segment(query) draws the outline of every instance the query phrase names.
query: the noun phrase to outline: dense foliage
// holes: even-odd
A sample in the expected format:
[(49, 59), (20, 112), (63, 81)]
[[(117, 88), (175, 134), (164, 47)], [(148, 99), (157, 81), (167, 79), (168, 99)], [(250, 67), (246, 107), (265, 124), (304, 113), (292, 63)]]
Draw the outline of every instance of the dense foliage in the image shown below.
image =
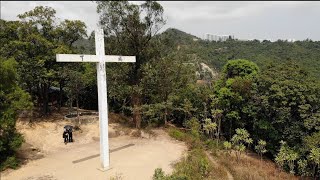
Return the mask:
[[(267, 40), (261, 41), (257, 40), (243, 41), (235, 39), (236, 40), (229, 40), (221, 42), (201, 40), (201, 39), (183, 32), (179, 30), (171, 28), (161, 34), (163, 36), (167, 38), (170, 43), (169, 49), (172, 51), (182, 51), (186, 54), (195, 55), (197, 59), (210, 65), (211, 66), (221, 70), (228, 60), (237, 59), (247, 59), (257, 64), (261, 69), (265, 69), (267, 64), (271, 62), (279, 63), (288, 60), (295, 60), (300, 65), (308, 70), (312, 76), (320, 77), (320, 64), (319, 60), (320, 56), (320, 41), (313, 41), (309, 39), (301, 41), (289, 42), (285, 40), (278, 40), (274, 42), (271, 42)], [(194, 40), (195, 38), (199, 40)]]
[[(205, 103), (210, 103), (210, 117), (217, 126), (215, 133), (219, 137), (231, 140), (236, 128), (246, 128), (251, 135), (255, 144), (259, 145), (261, 139), (265, 140), (266, 151), (269, 158), (278, 157), (282, 141), (292, 150), (285, 153), (293, 160), (284, 160), (280, 166), (293, 173), (299, 173), (300, 175), (319, 176), (319, 164), (317, 164), (318, 152), (320, 145), (318, 138), (319, 128), (320, 80), (319, 82), (320, 54), (319, 41), (306, 40), (302, 41), (290, 42), (279, 40), (275, 42), (266, 41), (260, 42), (258, 40), (248, 41), (229, 40), (224, 42), (211, 42), (200, 40), (194, 40), (195, 37), (174, 29), (169, 29), (161, 35), (169, 39), (172, 51), (178, 51), (184, 54), (193, 56), (199, 61), (205, 62), (221, 71), (220, 79), (214, 82), (214, 90), (210, 92), (211, 99)], [(251, 60), (236, 60), (234, 59), (246, 59)], [(193, 116), (198, 115), (193, 112)]]
[(15, 128), (16, 117), (18, 111), (23, 109), (30, 108), (32, 105), (30, 101), (30, 95), (26, 93), (18, 86), (17, 79), (17, 71), (16, 73), (17, 63), (12, 59), (4, 59), (0, 57), (0, 112), (0, 166), (0, 170), (1, 170), (7, 167), (15, 168), (17, 165), (17, 161), (15, 157), (15, 151), (19, 148), (23, 141), (22, 136), (17, 132)]
[[(1, 44), (0, 53), (3, 58), (13, 58), (18, 62), (17, 71), (20, 78), (19, 85), (26, 90), (32, 95), (32, 99), (38, 107), (42, 107), (42, 114), (47, 115), (50, 111), (49, 104), (52, 98), (49, 93), (51, 89), (51, 86), (57, 86), (62, 90), (66, 83), (66, 77), (62, 73), (71, 69), (75, 65), (71, 66), (66, 63), (56, 63), (55, 53), (72, 53), (76, 51), (71, 45), (77, 40), (86, 36), (85, 28), (86, 28), (85, 24), (78, 20), (73, 21), (67, 20), (58, 23), (55, 17), (56, 12), (53, 8), (47, 7), (39, 6), (34, 9), (19, 15), (19, 21), (10, 21), (0, 20), (1, 28)], [(62, 105), (62, 94), (60, 94), (59, 105)], [(76, 65), (76, 68), (83, 65)]]
[[(132, 107), (132, 116), (137, 128), (141, 128), (141, 106), (143, 102), (141, 87), (141, 80), (144, 74), (141, 70), (145, 63), (156, 57), (159, 52), (157, 48), (154, 48), (155, 43), (152, 41), (154, 36), (155, 36), (165, 23), (163, 16), (163, 9), (161, 5), (154, 1), (147, 1), (139, 5), (134, 4), (127, 1), (97, 1), (97, 11), (100, 16), (100, 24), (106, 33), (108, 38), (107, 45), (111, 50), (105, 52), (126, 55), (132, 55), (136, 56), (136, 62), (127, 66), (125, 72), (120, 72), (126, 75), (123, 79), (123, 85), (130, 88), (125, 89), (130, 91), (125, 93), (130, 94), (130, 103)], [(119, 72), (115, 74), (119, 74)]]
[[(36, 112), (40, 112), (40, 115), (47, 115), (52, 110), (54, 106), (49, 107), (49, 103), (53, 104), (55, 100), (58, 107), (62, 106), (64, 96), (69, 92), (77, 95), (78, 91), (73, 90), (78, 87), (74, 86), (65, 89), (65, 95), (63, 89), (68, 82), (77, 82), (74, 77), (78, 77), (91, 68), (81, 65), (77, 66), (70, 66), (69, 64), (57, 63), (55, 57), (55, 53), (71, 53), (76, 51), (71, 45), (82, 36), (86, 36), (85, 31), (85, 24), (79, 20), (74, 21), (66, 20), (57, 24), (55, 16), (56, 11), (49, 7), (38, 6), (34, 9), (19, 15), (19, 21), (10, 21), (0, 20), (0, 40), (1, 44), (0, 51), (0, 146), (0, 169), (8, 167), (14, 167), (18, 164), (15, 158), (15, 151), (19, 148), (23, 141), (22, 136), (15, 130), (16, 119), (21, 110), (27, 108)], [(49, 93), (53, 90), (53, 86), (58, 86), (61, 94), (55, 95), (61, 98), (54, 98), (53, 93)], [(75, 71), (79, 73), (75, 76), (70, 75)], [(31, 115), (37, 113), (28, 113)], [(34, 109), (31, 104), (34, 104)]]

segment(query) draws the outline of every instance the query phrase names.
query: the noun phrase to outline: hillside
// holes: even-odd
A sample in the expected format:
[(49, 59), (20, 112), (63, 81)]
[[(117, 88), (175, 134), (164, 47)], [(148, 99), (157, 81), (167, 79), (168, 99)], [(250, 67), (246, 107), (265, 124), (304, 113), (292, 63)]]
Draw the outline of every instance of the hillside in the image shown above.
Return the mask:
[[(159, 38), (164, 43), (166, 44), (167, 52), (170, 53), (179, 51), (182, 54), (191, 55), (190, 61), (195, 61), (198, 63), (206, 63), (209, 67), (221, 70), (222, 66), (229, 60), (236, 59), (247, 59), (258, 64), (258, 66), (263, 69), (268, 64), (272, 62), (276, 63), (291, 60), (298, 62), (299, 64), (313, 75), (318, 78), (320, 77), (320, 42), (308, 40), (291, 42), (280, 40), (273, 42), (266, 40), (262, 42), (255, 40), (252, 41), (230, 40), (223, 42), (211, 42), (200, 39), (193, 35), (174, 28), (168, 28), (168, 29), (155, 37)], [(88, 39), (84, 39), (78, 40), (74, 45), (86, 53), (94, 53), (94, 38), (90, 38)]]
[(193, 38), (198, 38), (194, 36), (177, 29), (169, 28), (160, 35), (166, 42), (170, 42), (168, 48), (170, 48), (172, 52), (178, 50), (183, 52), (183, 54), (191, 54), (196, 55), (197, 59), (207, 64), (220, 70), (227, 60), (236, 59), (247, 59), (257, 63), (262, 70), (265, 66), (265, 65), (271, 62), (275, 62), (276, 63), (288, 60), (292, 60), (297, 62), (313, 75), (320, 78), (320, 42), (308, 40), (292, 42), (279, 40), (275, 42), (265, 41), (261, 42), (257, 40), (250, 41), (230, 40), (223, 42), (210, 42), (203, 40), (194, 41)]

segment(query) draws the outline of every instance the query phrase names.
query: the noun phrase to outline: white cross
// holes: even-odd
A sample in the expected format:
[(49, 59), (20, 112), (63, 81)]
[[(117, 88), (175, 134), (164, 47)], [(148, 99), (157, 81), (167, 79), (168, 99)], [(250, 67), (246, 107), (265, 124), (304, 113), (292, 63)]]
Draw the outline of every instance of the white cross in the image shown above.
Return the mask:
[(99, 123), (100, 129), (100, 157), (102, 169), (104, 170), (108, 169), (110, 164), (109, 153), (108, 130), (108, 115), (107, 92), (107, 86), (105, 66), (105, 62), (136, 62), (135, 56), (127, 56), (109, 55), (105, 55), (104, 42), (104, 35), (102, 29), (96, 29), (95, 32), (95, 39), (96, 55), (72, 54), (56, 54), (57, 62), (96, 62), (97, 64), (96, 69), (97, 67), (97, 75), (98, 97)]

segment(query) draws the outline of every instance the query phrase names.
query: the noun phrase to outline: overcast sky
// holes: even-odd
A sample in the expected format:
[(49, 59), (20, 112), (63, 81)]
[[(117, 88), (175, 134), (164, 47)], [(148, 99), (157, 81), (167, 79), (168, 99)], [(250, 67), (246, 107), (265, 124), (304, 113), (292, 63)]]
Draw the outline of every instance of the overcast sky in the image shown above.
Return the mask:
[[(285, 1), (281, 2), (231, 2), (189, 1), (185, 2), (181, 1), (158, 1), (164, 7), (164, 15), (167, 20), (167, 23), (163, 30), (169, 27), (173, 27), (202, 38), (207, 33), (222, 35), (227, 35), (231, 34), (240, 39), (269, 39), (273, 40), (282, 39), (288, 39), (303, 40), (308, 38), (314, 40), (320, 41), (320, 2), (307, 2), (297, 1), (289, 2)], [(7, 2), (1, 1), (1, 19), (10, 20), (16, 20), (18, 14), (28, 11), (39, 5), (48, 6), (54, 8), (57, 12), (56, 16), (61, 19), (76, 19), (84, 21), (87, 25), (89, 33), (97, 27), (99, 17), (96, 11), (96, 3), (89, 1), (59, 1), (55, 2), (51, 1), (27, 1)]]

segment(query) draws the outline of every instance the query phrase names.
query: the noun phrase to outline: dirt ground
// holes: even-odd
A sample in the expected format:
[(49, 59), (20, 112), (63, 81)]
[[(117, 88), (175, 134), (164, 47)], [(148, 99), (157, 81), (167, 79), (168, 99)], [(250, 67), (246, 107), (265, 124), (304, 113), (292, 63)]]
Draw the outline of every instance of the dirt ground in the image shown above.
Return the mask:
[[(180, 159), (185, 153), (187, 149), (184, 143), (171, 139), (163, 129), (154, 129), (151, 133), (143, 132), (137, 137), (139, 133), (131, 128), (115, 123), (109, 123), (109, 129), (110, 159), (111, 169), (104, 172), (97, 169), (100, 168), (99, 145), (99, 125), (98, 120), (81, 124), (81, 131), (77, 131), (72, 134), (75, 142), (64, 145), (62, 136), (63, 126), (67, 124), (74, 125), (71, 120), (64, 120), (62, 115), (59, 115), (49, 120), (33, 122), (31, 126), (27, 121), (21, 120), (17, 122), (17, 128), (24, 136), (26, 142), (22, 147), (19, 153), (20, 158), (25, 160), (23, 164), (18, 170), (7, 170), (1, 173), (1, 180), (39, 180), (46, 179), (50, 180), (97, 179), (132, 179), (137, 180), (152, 179), (155, 168), (161, 168), (167, 173), (172, 172), (172, 165)], [(92, 157), (80, 162), (76, 161), (87, 157)]]

